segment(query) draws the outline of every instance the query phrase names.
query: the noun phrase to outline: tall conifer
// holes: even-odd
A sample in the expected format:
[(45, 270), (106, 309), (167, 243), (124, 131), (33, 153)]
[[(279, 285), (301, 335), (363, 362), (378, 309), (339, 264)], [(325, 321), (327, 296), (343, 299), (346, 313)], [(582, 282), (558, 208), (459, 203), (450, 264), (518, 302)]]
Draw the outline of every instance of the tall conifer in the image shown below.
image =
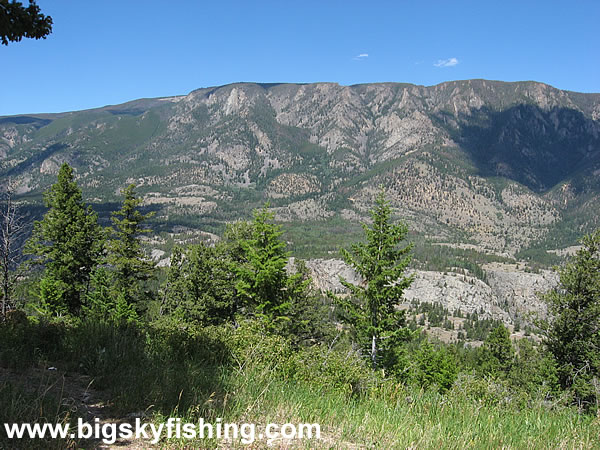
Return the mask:
[(391, 224), (391, 209), (382, 189), (376, 198), (375, 207), (371, 212), (372, 226), (363, 224), (366, 242), (353, 244), (350, 251), (343, 249), (341, 253), (344, 261), (354, 269), (362, 279), (362, 283), (354, 284), (341, 277), (340, 281), (352, 294), (348, 297), (331, 296), (342, 307), (345, 321), (353, 326), (359, 341), (368, 354), (373, 368), (377, 368), (381, 361), (388, 367), (393, 365), (393, 351), (396, 344), (406, 333), (404, 312), (396, 308), (402, 297), (403, 291), (412, 283), (412, 278), (404, 274), (411, 258), (410, 253), (412, 245), (401, 246), (408, 230), (405, 224)]
[(152, 216), (152, 213), (142, 214), (139, 209), (142, 199), (136, 195), (135, 185), (131, 184), (122, 191), (124, 199), (120, 210), (113, 213), (111, 218), (114, 228), (112, 237), (108, 243), (108, 253), (107, 262), (115, 269), (115, 287), (119, 293), (123, 294), (128, 304), (139, 302), (144, 282), (152, 277), (154, 273), (154, 263), (146, 257), (141, 246), (140, 237), (152, 230), (143, 227), (143, 222)]
[(41, 221), (36, 221), (32, 235), (26, 246), (26, 253), (38, 256), (38, 261), (45, 266), (45, 277), (60, 283), (62, 292), (61, 298), (52, 300), (62, 302), (69, 312), (75, 314), (79, 312), (83, 294), (87, 291), (90, 274), (99, 262), (103, 252), (105, 240), (103, 230), (98, 224), (97, 215), (90, 206), (83, 203), (81, 191), (74, 179), (73, 169), (65, 162), (59, 170), (57, 182), (44, 194), (44, 203), (49, 209)]

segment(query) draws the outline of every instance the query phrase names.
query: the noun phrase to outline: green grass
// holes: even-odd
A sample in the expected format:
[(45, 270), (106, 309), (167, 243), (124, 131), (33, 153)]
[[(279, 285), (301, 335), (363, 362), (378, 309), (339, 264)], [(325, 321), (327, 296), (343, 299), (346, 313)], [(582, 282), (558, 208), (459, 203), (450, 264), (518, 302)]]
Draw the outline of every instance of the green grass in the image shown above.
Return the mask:
[(61, 380), (56, 380), (42, 372), (40, 376), (27, 379), (21, 376), (16, 376), (11, 379), (4, 373), (0, 373), (0, 421), (3, 425), (0, 435), (0, 448), (47, 449), (57, 449), (72, 448), (74, 441), (70, 439), (31, 439), (25, 438), (17, 440), (8, 438), (4, 428), (4, 424), (20, 423), (50, 423), (55, 424), (59, 423), (76, 422), (76, 414), (62, 395), (62, 387)]
[[(310, 447), (340, 448), (377, 446), (383, 448), (549, 448), (557, 447), (578, 448), (593, 448), (600, 445), (597, 434), (600, 429), (588, 418), (575, 419), (572, 412), (551, 412), (541, 407), (518, 411), (491, 406), (482, 406), (468, 399), (451, 395), (443, 396), (430, 392), (420, 392), (402, 391), (407, 396), (394, 400), (379, 398), (373, 399), (363, 398), (355, 400), (333, 393), (324, 395), (301, 386), (291, 386), (278, 383), (271, 384), (259, 403), (249, 413), (230, 416), (227, 420), (241, 419), (251, 421), (284, 423), (289, 422), (320, 423), (323, 441), (311, 443)], [(261, 386), (254, 384), (247, 401), (251, 400)]]
[[(82, 373), (92, 377), (94, 386), (111, 402), (115, 418), (140, 410), (149, 414), (145, 421), (164, 422), (167, 417), (179, 417), (184, 422), (197, 422), (200, 418), (213, 423), (220, 417), (224, 423), (253, 423), (263, 427), (268, 423), (319, 423), (322, 439), (291, 442), (295, 447), (309, 448), (600, 448), (600, 424), (594, 416), (579, 414), (557, 398), (552, 405), (534, 396), (517, 395), (500, 383), (463, 373), (451, 389), (444, 394), (403, 384), (371, 371), (352, 349), (344, 344), (295, 349), (283, 338), (266, 333), (258, 322), (242, 322), (238, 328), (227, 326), (201, 329), (178, 322), (158, 323), (141, 328), (123, 328), (95, 322), (77, 322), (60, 324), (30, 323), (0, 326), (0, 336), (7, 345), (0, 348), (0, 363), (15, 375), (0, 384), (0, 408), (5, 422), (73, 420), (62, 406), (61, 397), (39, 396), (31, 386), (15, 383), (17, 374), (52, 364), (72, 374)], [(162, 448), (213, 448), (224, 443), (215, 440), (179, 441), (161, 441)], [(265, 441), (254, 444), (263, 448)], [(42, 391), (47, 382), (41, 381)], [(244, 445), (233, 442), (234, 447)]]
[[(432, 391), (423, 391), (413, 387), (381, 381), (370, 389), (353, 396), (339, 390), (328, 389), (308, 382), (304, 383), (273, 377), (273, 369), (252, 364), (224, 379), (228, 392), (235, 392), (227, 407), (216, 413), (227, 423), (254, 423), (263, 425), (267, 423), (319, 423), (321, 431), (321, 440), (295, 441), (300, 448), (489, 448), (599, 448), (599, 422), (588, 416), (581, 416), (567, 408), (551, 409), (538, 402), (524, 409), (514, 405), (473, 399), (458, 385), (445, 395)], [(183, 421), (193, 421), (197, 419), (195, 410), (183, 415)], [(217, 445), (214, 441), (195, 441), (194, 445)], [(183, 441), (173, 441), (169, 444), (182, 447), (191, 443)], [(165, 417), (157, 416), (159, 421)]]

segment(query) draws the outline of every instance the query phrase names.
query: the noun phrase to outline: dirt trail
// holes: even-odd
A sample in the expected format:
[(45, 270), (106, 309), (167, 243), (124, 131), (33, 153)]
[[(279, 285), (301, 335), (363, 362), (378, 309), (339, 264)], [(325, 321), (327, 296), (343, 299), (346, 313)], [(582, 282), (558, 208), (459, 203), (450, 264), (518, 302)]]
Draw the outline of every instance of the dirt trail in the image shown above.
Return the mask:
[[(58, 368), (51, 366), (45, 369), (37, 368), (29, 368), (23, 371), (13, 371), (0, 367), (0, 385), (7, 383), (18, 386), (26, 392), (40, 398), (47, 396), (57, 399), (64, 410), (70, 411), (70, 422), (72, 427), (76, 425), (78, 416), (93, 426), (96, 422), (101, 426), (108, 423), (121, 423), (129, 421), (132, 417), (120, 417), (114, 413), (107, 393), (95, 388), (93, 378), (86, 375), (62, 371)], [(105, 444), (98, 440), (89, 440), (79, 443), (78, 448), (111, 449), (148, 449), (155, 448), (149, 441), (138, 439), (122, 439), (113, 444)]]

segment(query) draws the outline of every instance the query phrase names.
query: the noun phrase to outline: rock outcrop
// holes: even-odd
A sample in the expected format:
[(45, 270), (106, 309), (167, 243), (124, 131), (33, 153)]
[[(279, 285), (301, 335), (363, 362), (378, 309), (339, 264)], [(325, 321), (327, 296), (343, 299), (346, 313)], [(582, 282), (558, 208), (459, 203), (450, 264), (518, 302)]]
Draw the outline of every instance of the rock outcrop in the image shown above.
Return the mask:
[[(550, 290), (558, 282), (557, 277), (553, 272), (543, 271), (539, 274), (522, 272), (510, 265), (497, 264), (485, 266), (487, 282), (465, 274), (450, 272), (418, 271), (409, 271), (414, 277), (414, 281), (409, 288), (405, 290), (401, 306), (416, 301), (427, 303), (439, 303), (452, 312), (459, 310), (463, 313), (476, 313), (482, 318), (493, 318), (510, 324), (517, 318), (527, 321), (530, 315), (544, 315), (546, 311), (545, 306), (537, 294)], [(346, 291), (339, 280), (340, 276), (353, 283), (361, 283), (360, 277), (340, 259), (315, 259), (305, 262), (311, 272), (315, 286), (322, 291), (331, 291), (338, 294)]]

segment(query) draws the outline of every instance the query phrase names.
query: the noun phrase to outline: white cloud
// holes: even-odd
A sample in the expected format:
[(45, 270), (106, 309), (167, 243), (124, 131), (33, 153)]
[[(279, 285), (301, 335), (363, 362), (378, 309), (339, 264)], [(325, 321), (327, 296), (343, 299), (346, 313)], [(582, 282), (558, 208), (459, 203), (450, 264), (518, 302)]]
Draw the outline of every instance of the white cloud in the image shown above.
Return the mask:
[(362, 53), (352, 58), (355, 60), (360, 60), (365, 59), (369, 57), (369, 54), (367, 53)]
[(436, 67), (450, 67), (455, 66), (460, 63), (459, 62), (457, 58), (453, 57), (451, 58), (442, 60), (438, 60), (434, 65)]

